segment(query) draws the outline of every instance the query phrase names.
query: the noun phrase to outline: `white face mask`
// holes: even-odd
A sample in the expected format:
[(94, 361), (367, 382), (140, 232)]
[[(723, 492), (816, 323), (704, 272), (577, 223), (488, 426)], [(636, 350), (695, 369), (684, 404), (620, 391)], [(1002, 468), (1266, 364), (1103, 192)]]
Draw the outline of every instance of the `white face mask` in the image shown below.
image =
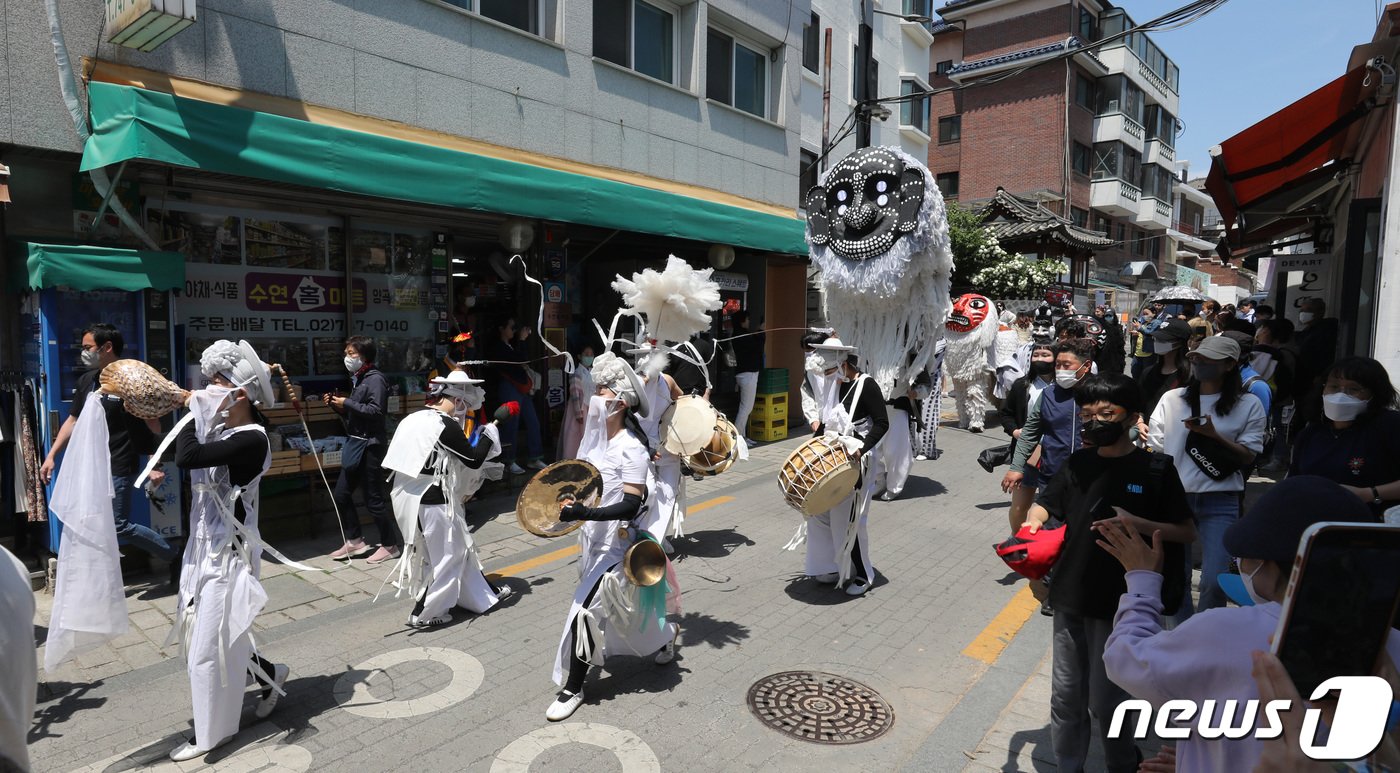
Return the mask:
[(1264, 597), (1257, 592), (1255, 588), (1253, 578), (1265, 565), (1261, 562), (1252, 572), (1242, 576), (1244, 588), (1249, 597), (1256, 605), (1270, 604), (1270, 600)]
[(352, 374), (358, 372), (363, 365), (363, 361), (358, 357), (348, 356), (344, 358), (344, 364), (347, 370)]
[(1324, 415), (1330, 420), (1335, 421), (1348, 422), (1353, 421), (1364, 413), (1370, 402), (1342, 393), (1325, 394), (1322, 399)]
[(1315, 317), (1315, 314), (1311, 312), (1307, 312), (1303, 311), (1298, 313), (1298, 319), (1301, 324), (1306, 325), (1313, 321)]
[(1153, 344), (1153, 353), (1157, 355), (1165, 355), (1170, 353), (1175, 350), (1178, 346), (1177, 342), (1163, 341), (1154, 339)]
[(81, 351), (80, 362), (83, 367), (89, 369), (95, 368), (100, 364), (101, 354), (99, 350), (95, 349)]
[(1055, 370), (1055, 383), (1061, 387), (1067, 389), (1072, 389), (1079, 383), (1079, 369), (1072, 370)]

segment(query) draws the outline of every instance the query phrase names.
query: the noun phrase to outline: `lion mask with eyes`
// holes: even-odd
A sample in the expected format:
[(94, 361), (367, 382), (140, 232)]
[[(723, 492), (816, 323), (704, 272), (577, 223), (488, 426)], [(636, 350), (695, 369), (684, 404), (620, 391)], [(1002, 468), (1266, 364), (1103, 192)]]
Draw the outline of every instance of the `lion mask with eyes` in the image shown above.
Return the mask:
[(811, 256), (821, 271), (818, 281), (823, 291), (824, 311), (829, 324), (841, 332), (843, 340), (859, 348), (863, 368), (873, 376), (885, 394), (902, 394), (930, 361), (948, 309), (950, 279), (953, 267), (944, 201), (927, 168), (915, 158), (892, 146), (859, 149), (832, 167), (806, 195), (807, 235)]

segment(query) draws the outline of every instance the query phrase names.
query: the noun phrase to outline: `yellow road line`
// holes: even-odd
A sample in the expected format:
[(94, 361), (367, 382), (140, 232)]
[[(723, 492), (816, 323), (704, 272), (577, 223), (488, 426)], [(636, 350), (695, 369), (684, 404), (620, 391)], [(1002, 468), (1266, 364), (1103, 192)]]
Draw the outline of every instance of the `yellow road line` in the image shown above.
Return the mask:
[[(579, 545), (575, 544), (488, 573), (492, 577), (509, 576), (517, 576), (521, 573), (555, 561), (571, 557), (579, 553)], [(687, 517), (691, 516), (704, 510), (733, 501), (735, 498), (731, 496), (720, 496), (697, 504), (687, 509)]]
[(1012, 639), (1040, 605), (1033, 595), (1029, 586), (1023, 586), (1020, 590), (964, 650), (962, 654), (987, 664), (993, 664), (1008, 645)]

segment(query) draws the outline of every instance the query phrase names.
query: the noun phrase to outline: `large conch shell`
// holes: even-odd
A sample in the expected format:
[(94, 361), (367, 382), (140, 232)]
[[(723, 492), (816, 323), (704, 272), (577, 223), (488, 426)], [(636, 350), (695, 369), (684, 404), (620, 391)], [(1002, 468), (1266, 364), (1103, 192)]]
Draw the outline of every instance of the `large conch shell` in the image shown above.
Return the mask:
[(141, 361), (132, 359), (120, 359), (104, 367), (99, 375), (100, 389), (102, 393), (121, 397), (126, 411), (140, 419), (158, 419), (172, 412), (186, 403), (189, 393), (164, 377), (156, 369)]

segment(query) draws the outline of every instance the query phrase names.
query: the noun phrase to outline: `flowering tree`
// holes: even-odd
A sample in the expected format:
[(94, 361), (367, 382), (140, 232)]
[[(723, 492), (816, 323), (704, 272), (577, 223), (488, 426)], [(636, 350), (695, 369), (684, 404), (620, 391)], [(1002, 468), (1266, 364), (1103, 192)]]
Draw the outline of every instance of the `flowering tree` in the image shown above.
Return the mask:
[(1011, 299), (1038, 297), (1048, 285), (1056, 282), (1070, 268), (1059, 260), (1051, 259), (1032, 260), (1020, 255), (1010, 256), (999, 246), (994, 243), (988, 251), (989, 263), (970, 278), (970, 283), (983, 294), (990, 297)]

